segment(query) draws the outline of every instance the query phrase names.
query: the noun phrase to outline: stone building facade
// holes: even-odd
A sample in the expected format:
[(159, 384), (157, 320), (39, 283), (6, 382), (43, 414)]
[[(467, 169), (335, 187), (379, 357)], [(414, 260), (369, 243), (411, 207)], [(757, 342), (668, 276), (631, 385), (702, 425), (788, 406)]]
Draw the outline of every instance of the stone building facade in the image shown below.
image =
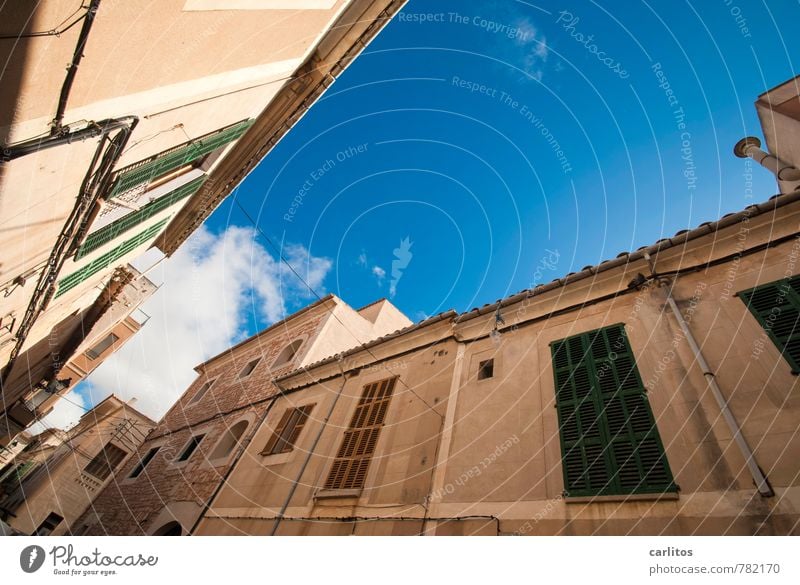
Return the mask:
[(186, 534), (191, 530), (233, 466), (243, 455), (242, 450), (262, 424), (280, 390), (272, 381), (274, 377), (409, 325), (410, 321), (385, 299), (356, 311), (333, 295), (329, 295), (197, 367), (198, 377), (161, 421), (141, 447), (136, 458), (120, 469), (116, 481), (108, 486), (95, 502), (93, 508), (74, 525), (89, 525), (88, 534)]
[(115, 480), (114, 472), (128, 461), (156, 423), (127, 403), (112, 395), (84, 414), (75, 427), (66, 432), (50, 429), (33, 438), (24, 451), (17, 455), (14, 461), (15, 468), (4, 474), (2, 480), (3, 492), (0, 503), (3, 519), (13, 530), (26, 535), (62, 535), (71, 533), (82, 534), (86, 527), (73, 527), (78, 517), (84, 513), (104, 487)]
[[(800, 441), (796, 423), (800, 414), (797, 376), (800, 348), (800, 215), (800, 192), (794, 191), (646, 247), (465, 314), (445, 313), (362, 347), (276, 378), (283, 390), (194, 532), (201, 535), (381, 535), (800, 534)], [(288, 431), (286, 413), (298, 409), (308, 413), (299, 432)], [(286, 448), (266, 450), (277, 434)]]
[(4, 64), (0, 81), (0, 294), (0, 445), (9, 443), (40, 414), (30, 409), (26, 396), (37, 386), (49, 386), (65, 376), (61, 370), (109, 306), (104, 299), (115, 289), (114, 280), (136, 277), (131, 265), (153, 246), (169, 257), (304, 114), (401, 7), (405, 0), (309, 0), (299, 5), (289, 0), (275, 0), (232, 3), (213, 0), (110, 1), (90, 0), (77, 7), (68, 0), (2, 3), (0, 15), (5, 37), (0, 46), (0, 59)]

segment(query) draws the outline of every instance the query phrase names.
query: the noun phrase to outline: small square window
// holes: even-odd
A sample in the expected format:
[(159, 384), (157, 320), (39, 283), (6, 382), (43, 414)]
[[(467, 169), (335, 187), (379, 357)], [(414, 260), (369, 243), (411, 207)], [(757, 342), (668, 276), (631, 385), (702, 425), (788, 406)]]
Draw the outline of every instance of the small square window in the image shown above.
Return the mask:
[(259, 362), (261, 358), (256, 358), (248, 363), (243, 369), (240, 373), (239, 378), (240, 379), (247, 377), (253, 372)]
[(486, 379), (493, 377), (493, 373), (494, 367), (493, 359), (489, 359), (479, 363), (478, 374), (478, 380)]

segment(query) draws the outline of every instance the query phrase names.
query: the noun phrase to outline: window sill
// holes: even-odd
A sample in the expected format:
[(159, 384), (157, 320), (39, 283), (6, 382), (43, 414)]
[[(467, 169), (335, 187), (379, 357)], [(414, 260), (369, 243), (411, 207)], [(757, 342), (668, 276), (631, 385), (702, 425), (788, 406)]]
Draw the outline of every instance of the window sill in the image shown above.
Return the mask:
[(678, 492), (665, 492), (667, 493), (637, 494), (626, 494), (598, 496), (587, 496), (565, 497), (564, 501), (568, 504), (593, 503), (602, 503), (615, 502), (622, 503), (642, 501), (652, 501), (667, 500), (672, 501), (680, 499)]
[(357, 488), (353, 489), (321, 489), (316, 491), (314, 495), (314, 500), (331, 499), (347, 499), (360, 497), (363, 489)]
[(271, 454), (263, 453), (263, 452), (258, 454), (264, 458), (261, 465), (268, 466), (275, 465), (284, 463), (290, 460), (294, 451), (287, 451), (287, 452)]

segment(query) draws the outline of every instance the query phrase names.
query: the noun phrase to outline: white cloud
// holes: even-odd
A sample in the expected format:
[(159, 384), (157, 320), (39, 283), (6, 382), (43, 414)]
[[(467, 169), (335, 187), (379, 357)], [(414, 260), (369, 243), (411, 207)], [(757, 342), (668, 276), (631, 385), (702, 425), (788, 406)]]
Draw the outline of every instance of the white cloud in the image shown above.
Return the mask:
[(386, 275), (386, 271), (378, 265), (374, 265), (372, 269), (372, 273), (377, 279), (379, 285), (383, 283)]
[(366, 253), (362, 251), (357, 260), (358, 264), (363, 267), (366, 268), (368, 264), (368, 261)]
[(519, 34), (516, 39), (516, 43), (522, 51), (521, 60), (522, 69), (531, 77), (540, 81), (543, 76), (543, 69), (549, 54), (549, 49), (545, 36), (539, 34), (538, 30), (531, 20), (527, 18), (523, 18), (516, 21), (516, 26), (519, 31)]
[[(89, 378), (87, 384), (91, 402), (95, 404), (113, 392), (124, 401), (136, 396), (136, 407), (157, 421), (196, 377), (193, 367), (245, 337), (247, 321), (255, 317), (261, 323), (274, 323), (315, 298), (286, 265), (275, 259), (255, 239), (255, 232), (248, 228), (232, 226), (217, 236), (202, 226), (174, 255), (147, 275), (156, 282), (163, 281), (163, 285), (142, 308), (151, 318), (143, 328), (120, 350), (104, 362)], [(308, 250), (299, 244), (284, 247), (284, 257), (312, 288), (322, 294), (324, 280), (332, 265), (330, 259), (310, 256)]]
[(79, 418), (89, 409), (83, 396), (73, 391), (66, 394), (63, 398), (56, 403), (52, 411), (48, 415), (30, 427), (29, 432), (36, 434), (50, 427), (66, 429), (76, 423)]

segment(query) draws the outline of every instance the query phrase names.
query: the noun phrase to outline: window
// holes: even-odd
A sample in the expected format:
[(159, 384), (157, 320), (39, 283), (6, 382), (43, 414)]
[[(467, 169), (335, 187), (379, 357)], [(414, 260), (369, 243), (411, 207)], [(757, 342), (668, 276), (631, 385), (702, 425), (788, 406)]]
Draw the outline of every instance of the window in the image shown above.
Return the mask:
[(181, 536), (183, 532), (182, 526), (176, 521), (171, 521), (164, 525), (158, 529), (152, 534), (155, 536)]
[(285, 365), (293, 360), (303, 342), (302, 340), (296, 340), (283, 349), (273, 364), (272, 368), (274, 369)]
[(366, 385), (341, 444), (325, 484), (325, 489), (357, 489), (363, 487), (366, 477), (367, 470), (378, 440), (397, 378), (389, 379)]
[(94, 360), (96, 359), (108, 349), (113, 346), (114, 343), (119, 340), (118, 336), (113, 333), (110, 333), (98, 343), (90, 349), (85, 352), (85, 354), (89, 359)]
[(28, 400), (25, 401), (25, 404), (28, 409), (32, 411), (39, 407), (43, 403), (54, 395), (54, 394), (48, 391), (47, 388), (37, 388)]
[(200, 401), (216, 380), (211, 380), (204, 383), (197, 392), (193, 396), (189, 403), (190, 405)]
[(482, 361), (479, 363), (478, 374), (477, 379), (480, 380), (494, 377), (493, 376), (493, 369), (494, 365), (493, 362), (493, 358), (488, 360)]
[(800, 373), (800, 275), (756, 287), (746, 291), (739, 292), (738, 296), (742, 299), (786, 360), (791, 366), (794, 373)]
[(227, 429), (223, 436), (218, 443), (209, 457), (209, 459), (217, 459), (227, 457), (238, 444), (249, 424), (247, 421), (239, 421), (231, 427)]
[(58, 282), (58, 288), (55, 297), (59, 297), (97, 273), (111, 266), (119, 259), (156, 236), (171, 218), (167, 217), (124, 242), (90, 262), (77, 271), (65, 277)]
[(129, 476), (131, 478), (137, 478), (144, 470), (149, 463), (159, 451), (160, 447), (151, 448), (147, 453), (140, 461), (133, 470)]
[(12, 463), (3, 468), (7, 469), (0, 478), (0, 493), (9, 492), (18, 488), (21, 484), (23, 480), (39, 467), (38, 463), (34, 461), (27, 461), (17, 464)]
[(315, 405), (311, 404), (296, 408), (287, 409), (274, 433), (261, 453), (263, 455), (269, 455), (288, 452), (293, 449), (306, 422)]
[(76, 255), (76, 259), (80, 259), (96, 249), (114, 240), (119, 236), (166, 209), (197, 192), (205, 181), (206, 177), (199, 177), (177, 188), (169, 193), (146, 204), (136, 210), (89, 234), (85, 239)]
[(587, 496), (654, 493), (677, 491), (672, 476), (636, 364), (622, 324), (618, 324), (551, 343), (564, 477), (566, 496)]
[(201, 434), (192, 437), (176, 460), (178, 462), (182, 462), (188, 460), (204, 438), (205, 434)]
[(113, 186), (107, 198), (115, 197), (141, 185), (147, 186), (150, 182), (166, 174), (177, 170), (188, 165), (195, 165), (200, 162), (202, 157), (226, 145), (242, 136), (252, 124), (254, 120), (243, 120), (236, 123), (165, 151), (148, 159), (133, 164), (121, 169), (115, 173)]
[(109, 442), (105, 446), (90, 462), (83, 470), (101, 480), (105, 480), (119, 465), (124, 459), (128, 453)]
[(43, 522), (39, 525), (33, 535), (34, 536), (49, 536), (57, 526), (63, 521), (63, 517), (55, 513), (51, 512)]
[(248, 363), (239, 374), (239, 379), (244, 378), (250, 375), (253, 371), (259, 362), (261, 358), (257, 358)]

